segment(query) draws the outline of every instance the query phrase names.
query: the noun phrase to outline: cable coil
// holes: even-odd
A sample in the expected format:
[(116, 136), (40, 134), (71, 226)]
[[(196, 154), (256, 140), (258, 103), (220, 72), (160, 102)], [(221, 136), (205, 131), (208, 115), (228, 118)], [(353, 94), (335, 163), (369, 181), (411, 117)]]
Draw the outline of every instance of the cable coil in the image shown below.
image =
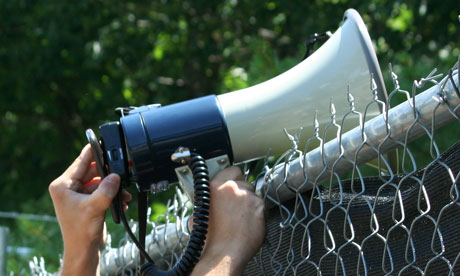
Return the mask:
[(202, 251), (204, 247), (208, 226), (210, 202), (209, 174), (204, 158), (195, 153), (191, 153), (190, 167), (193, 175), (195, 195), (194, 194), (193, 224), (190, 238), (182, 257), (170, 271), (161, 271), (156, 268), (153, 262), (149, 262), (141, 266), (140, 271), (140, 275), (145, 276), (184, 276), (190, 274), (201, 256)]

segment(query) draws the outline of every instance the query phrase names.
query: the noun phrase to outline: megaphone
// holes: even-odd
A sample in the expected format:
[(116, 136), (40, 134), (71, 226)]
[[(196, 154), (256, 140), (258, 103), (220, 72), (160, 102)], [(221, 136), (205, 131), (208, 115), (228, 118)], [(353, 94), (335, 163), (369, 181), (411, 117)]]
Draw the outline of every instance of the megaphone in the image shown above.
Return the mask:
[[(363, 21), (355, 10), (351, 9), (346, 11), (342, 25), (317, 51), (294, 67), (274, 78), (254, 86), (244, 89), (220, 95), (211, 95), (162, 107), (155, 105), (144, 106), (130, 110), (122, 109), (120, 121), (107, 123), (100, 126), (101, 144), (90, 129), (87, 133), (99, 170), (117, 173), (121, 176), (122, 183), (135, 182), (140, 192), (157, 191), (179, 180), (175, 171), (189, 157), (191, 151), (198, 153), (205, 160), (226, 156), (229, 163), (236, 163), (259, 158), (267, 154), (269, 148), (272, 154), (280, 153), (290, 146), (285, 136), (284, 129), (290, 132), (300, 128), (309, 129), (310, 119), (315, 110), (319, 110), (318, 120), (320, 124), (330, 123), (330, 113), (321, 111), (329, 110), (330, 98), (335, 97), (336, 116), (340, 116), (349, 110), (349, 104), (337, 101), (337, 95), (342, 95), (349, 85), (353, 92), (356, 109), (361, 110), (376, 96), (368, 91), (372, 77), (377, 85), (377, 96), (382, 100), (386, 100), (386, 93), (382, 76), (370, 38)], [(367, 116), (378, 115), (378, 111)]]
[[(348, 86), (352, 89), (355, 100), (356, 109), (361, 110), (373, 97), (369, 90), (371, 75), (377, 84), (378, 96), (382, 100), (386, 98), (384, 83), (375, 52), (370, 38), (363, 21), (357, 11), (350, 9), (346, 11), (342, 25), (317, 51), (296, 66), (274, 78), (254, 86), (244, 89), (217, 96), (211, 95), (162, 107), (156, 106), (145, 106), (132, 110), (117, 122), (109, 123), (101, 126), (104, 159), (110, 170), (117, 172), (123, 176), (130, 174), (138, 186), (139, 190), (149, 190), (157, 183), (169, 183), (178, 182), (174, 169), (179, 165), (171, 161), (171, 155), (180, 147), (190, 148), (198, 152), (206, 159), (228, 154), (230, 161), (236, 163), (258, 158), (267, 154), (269, 148), (273, 154), (279, 153), (289, 147), (289, 142), (286, 138), (283, 129), (290, 131), (297, 130), (300, 126), (307, 130), (314, 111), (319, 109), (318, 120), (321, 125), (330, 122), (330, 113), (320, 111), (329, 110), (330, 98), (336, 97), (336, 112), (338, 116), (349, 110), (348, 103), (337, 101), (337, 95), (342, 95)], [(127, 170), (127, 164), (131, 164), (131, 169)]]

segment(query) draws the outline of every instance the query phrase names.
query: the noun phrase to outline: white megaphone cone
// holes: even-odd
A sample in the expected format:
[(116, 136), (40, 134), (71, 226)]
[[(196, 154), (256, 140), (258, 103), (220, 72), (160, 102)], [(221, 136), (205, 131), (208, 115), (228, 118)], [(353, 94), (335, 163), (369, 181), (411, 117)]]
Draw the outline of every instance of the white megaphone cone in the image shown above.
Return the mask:
[[(364, 110), (365, 105), (369, 103), (373, 96), (369, 88), (372, 76), (377, 84), (378, 95), (381, 100), (387, 98), (382, 76), (375, 52), (370, 38), (363, 21), (357, 11), (350, 9), (345, 12), (343, 24), (324, 45), (305, 60), (288, 71), (274, 78), (260, 84), (248, 88), (217, 96), (226, 120), (235, 162), (240, 162), (257, 158), (265, 155), (270, 147), (274, 154), (283, 152), (290, 147), (289, 141), (283, 131), (284, 127), (291, 133), (296, 133), (301, 126), (305, 130), (312, 130), (311, 120), (318, 109), (318, 122), (323, 125), (330, 122), (330, 115), (329, 111), (330, 99), (334, 99), (337, 117), (338, 119), (350, 109), (346, 97), (347, 85), (355, 99), (356, 110)], [(311, 133), (304, 133), (303, 137), (311, 137)]]

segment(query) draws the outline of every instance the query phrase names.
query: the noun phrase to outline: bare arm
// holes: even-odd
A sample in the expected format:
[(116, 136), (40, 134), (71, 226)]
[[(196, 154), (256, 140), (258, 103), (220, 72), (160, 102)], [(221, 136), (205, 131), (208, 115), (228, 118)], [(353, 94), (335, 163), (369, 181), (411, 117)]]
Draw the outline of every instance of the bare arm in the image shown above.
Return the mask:
[[(114, 174), (107, 176), (102, 182), (98, 176), (92, 156), (89, 144), (82, 151), (80, 155), (64, 173), (50, 184), (49, 189), (60, 225), (64, 243), (64, 254), (61, 275), (97, 275), (99, 260), (99, 250), (103, 243), (105, 214), (118, 190), (120, 180), (118, 176)], [(240, 169), (235, 166), (221, 171), (211, 182), (211, 205), (209, 226), (206, 245), (202, 256), (191, 275), (240, 275), (249, 261), (256, 253), (262, 244), (265, 233), (265, 227), (263, 213), (263, 200), (253, 194), (251, 185), (243, 180)], [(131, 200), (131, 195), (123, 190), (123, 200), (126, 208), (126, 202)]]
[[(63, 265), (61, 269), (61, 275), (96, 275), (99, 262), (99, 249), (103, 245), (105, 224), (104, 223), (106, 211), (110, 205), (118, 190), (120, 180), (118, 175), (112, 174), (108, 176), (102, 181), (98, 175), (95, 165), (92, 158), (91, 148), (88, 144), (82, 151), (80, 155), (64, 173), (50, 184), (49, 189), (53, 202), (63, 237), (64, 247)], [(131, 200), (131, 195), (123, 190), (123, 199), (126, 210), (126, 202)]]

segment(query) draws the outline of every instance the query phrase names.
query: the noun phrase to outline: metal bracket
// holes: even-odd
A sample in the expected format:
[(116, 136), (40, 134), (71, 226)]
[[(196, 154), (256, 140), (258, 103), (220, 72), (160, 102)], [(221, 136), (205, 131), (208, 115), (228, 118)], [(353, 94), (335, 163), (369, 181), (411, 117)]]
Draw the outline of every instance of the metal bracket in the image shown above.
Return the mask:
[[(175, 169), (175, 171), (179, 181), (179, 183), (191, 201), (193, 200), (194, 196), (194, 189), (193, 176), (191, 171), (188, 166), (182, 166)], [(231, 165), (228, 155), (223, 155), (210, 159), (206, 160), (206, 164), (208, 168), (209, 176), (211, 179), (220, 171)]]

